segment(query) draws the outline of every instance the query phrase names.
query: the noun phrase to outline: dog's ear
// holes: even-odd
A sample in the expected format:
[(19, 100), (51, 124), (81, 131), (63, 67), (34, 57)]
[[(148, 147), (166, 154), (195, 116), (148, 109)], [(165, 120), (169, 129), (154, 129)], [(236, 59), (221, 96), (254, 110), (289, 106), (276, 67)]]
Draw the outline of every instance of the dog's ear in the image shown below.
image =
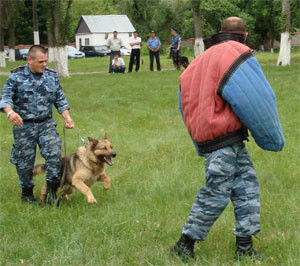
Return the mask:
[(93, 143), (97, 143), (98, 141), (95, 139), (91, 137), (88, 137), (89, 142)]
[(104, 139), (108, 139), (108, 136), (106, 132), (103, 138)]

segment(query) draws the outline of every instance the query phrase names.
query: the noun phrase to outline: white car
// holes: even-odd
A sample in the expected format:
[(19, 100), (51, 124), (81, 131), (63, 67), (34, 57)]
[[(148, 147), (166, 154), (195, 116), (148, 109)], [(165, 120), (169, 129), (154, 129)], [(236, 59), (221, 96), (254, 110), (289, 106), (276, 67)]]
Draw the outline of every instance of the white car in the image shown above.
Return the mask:
[(121, 56), (129, 56), (131, 53), (131, 49), (124, 47), (120, 49), (120, 52)]
[(67, 46), (68, 52), (68, 59), (79, 58), (85, 58), (85, 54), (82, 52), (78, 50), (72, 46)]

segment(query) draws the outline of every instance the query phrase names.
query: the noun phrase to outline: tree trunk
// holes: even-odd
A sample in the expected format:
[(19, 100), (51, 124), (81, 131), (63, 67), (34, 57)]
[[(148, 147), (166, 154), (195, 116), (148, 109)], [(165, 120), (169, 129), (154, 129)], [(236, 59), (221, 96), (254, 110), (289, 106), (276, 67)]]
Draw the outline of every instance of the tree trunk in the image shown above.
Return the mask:
[[(54, 62), (55, 60), (55, 56), (54, 43), (54, 39), (53, 34), (50, 27), (48, 26), (47, 28), (48, 44), (48, 62)], [(47, 24), (49, 25), (49, 23)]]
[(3, 26), (4, 22), (4, 9), (3, 0), (0, 0), (0, 67), (6, 67), (5, 55), (4, 48), (4, 30)]
[(286, 31), (287, 32), (282, 32), (281, 35), (280, 49), (279, 56), (277, 62), (277, 66), (283, 65), (282, 66), (290, 65), (291, 44), (290, 33)]
[[(56, 0), (56, 3), (52, 11), (53, 25), (53, 31), (55, 56), (55, 60), (57, 69), (56, 69), (59, 77), (69, 77), (68, 62), (68, 52), (66, 44), (66, 36), (63, 36), (64, 31), (63, 26), (67, 27), (70, 25), (63, 25), (62, 21), (61, 8), (61, 2), (60, 0)], [(68, 3), (73, 3), (71, 2), (73, 1), (69, 0)]]
[(37, 8), (36, 5), (37, 5), (36, 0), (32, 0), (33, 19), (33, 27), (34, 43), (35, 45), (39, 45), (40, 43), (39, 37), (38, 24)]
[(48, 46), (48, 62), (55, 62), (55, 48), (50, 46)]
[(272, 36), (274, 36), (272, 33), (271, 38), (271, 53), (273, 56), (274, 52), (274, 37)]
[(60, 46), (54, 48), (55, 52), (56, 64), (56, 69), (59, 77), (70, 77), (68, 67), (68, 51), (67, 46)]
[(283, 16), (282, 17), (286, 20), (282, 21), (283, 25), (281, 35), (280, 49), (279, 56), (277, 62), (277, 66), (283, 66), (290, 65), (291, 44), (290, 33), (290, 0), (282, 0), (282, 12)]
[(196, 57), (203, 52), (204, 52), (204, 46), (202, 29), (200, 13), (199, 6), (194, 6), (192, 9), (194, 21), (195, 42), (194, 49), (194, 53), (195, 57)]
[(9, 44), (8, 42), (9, 50), (9, 61), (11, 62), (15, 62), (15, 25), (14, 23), (10, 23), (9, 28)]
[(9, 62), (15, 62), (15, 49), (9, 49), (9, 59), (8, 57)]

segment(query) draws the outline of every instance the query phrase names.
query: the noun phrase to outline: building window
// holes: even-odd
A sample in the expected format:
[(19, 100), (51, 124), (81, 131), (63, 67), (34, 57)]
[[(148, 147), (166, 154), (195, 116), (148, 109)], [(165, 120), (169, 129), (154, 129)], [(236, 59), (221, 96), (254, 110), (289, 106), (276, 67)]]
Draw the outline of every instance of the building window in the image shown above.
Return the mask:
[(132, 32), (129, 32), (129, 37), (132, 37)]
[(89, 38), (85, 38), (85, 43), (86, 47), (88, 45), (90, 45)]
[(83, 39), (79, 38), (79, 49), (82, 45), (82, 40)]

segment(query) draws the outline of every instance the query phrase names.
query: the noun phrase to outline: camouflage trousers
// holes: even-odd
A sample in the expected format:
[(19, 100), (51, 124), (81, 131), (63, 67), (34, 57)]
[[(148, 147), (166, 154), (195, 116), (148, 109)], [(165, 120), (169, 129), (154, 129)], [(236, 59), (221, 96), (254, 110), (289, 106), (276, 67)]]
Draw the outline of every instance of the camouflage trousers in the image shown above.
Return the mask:
[(215, 151), (205, 155), (206, 184), (199, 192), (193, 204), (191, 211), (181, 233), (188, 235), (190, 238), (201, 241), (204, 241), (213, 224), (221, 214), (231, 200), (234, 206), (235, 222), (235, 235), (242, 237), (254, 235), (260, 231), (260, 208), (259, 185), (253, 165), (244, 143), (240, 142), (227, 147)]
[(18, 127), (14, 126), (13, 130), (14, 138), (14, 143), (11, 155), (11, 163), (15, 165), (19, 176), (19, 184), (21, 188), (25, 188), (34, 186), (33, 175), (33, 171), (35, 160), (37, 144), (39, 147), (41, 156), (45, 159), (46, 171), (46, 181), (52, 181), (60, 178), (61, 154), (61, 140), (56, 130), (57, 121), (50, 119), (37, 124), (31, 123), (24, 123), (22, 127)]

